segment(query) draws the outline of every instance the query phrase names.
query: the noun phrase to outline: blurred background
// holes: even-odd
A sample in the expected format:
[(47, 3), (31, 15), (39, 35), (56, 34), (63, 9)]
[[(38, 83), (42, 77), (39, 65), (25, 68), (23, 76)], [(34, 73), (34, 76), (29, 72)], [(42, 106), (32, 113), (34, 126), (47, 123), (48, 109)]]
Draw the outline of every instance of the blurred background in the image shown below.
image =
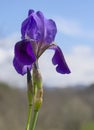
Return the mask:
[(52, 18), (56, 23), (58, 31), (55, 41), (60, 47), (64, 54), (69, 67), (70, 67), (72, 73), (69, 75), (62, 75), (56, 72), (55, 68), (52, 64), (51, 60), (54, 52), (52, 51), (47, 51), (39, 60), (40, 69), (42, 74), (44, 86), (44, 99), (43, 104), (40, 111), (38, 120), (36, 130), (43, 130), (41, 129), (50, 130), (94, 130), (94, 69), (94, 13), (93, 15), (94, 9), (94, 0), (81, 0), (77, 1), (73, 0), (60, 0), (56, 1), (52, 0), (40, 0), (42, 1), (34, 0), (25, 0), (21, 1), (17, 0), (16, 1), (8, 0), (10, 1), (4, 0), (0, 2), (0, 62), (0, 129), (7, 130), (24, 130), (26, 122), (27, 116), (27, 109), (28, 104), (26, 90), (26, 75), (24, 76), (19, 75), (15, 70), (12, 63), (14, 54), (14, 46), (16, 42), (21, 40), (21, 35), (20, 31), (22, 22), (27, 16), (29, 8), (38, 11), (38, 10), (42, 11), (46, 18)]

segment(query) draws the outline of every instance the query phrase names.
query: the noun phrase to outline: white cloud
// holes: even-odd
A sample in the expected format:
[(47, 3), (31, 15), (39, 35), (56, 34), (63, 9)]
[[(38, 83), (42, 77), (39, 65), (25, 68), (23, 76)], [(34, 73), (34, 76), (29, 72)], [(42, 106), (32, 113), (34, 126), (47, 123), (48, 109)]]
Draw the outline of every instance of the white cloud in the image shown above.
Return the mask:
[[(68, 54), (64, 54), (68, 64), (72, 72), (71, 74), (67, 75), (62, 75), (56, 72), (55, 67), (52, 63), (51, 61), (54, 51), (50, 51), (50, 50), (43, 54), (39, 61), (40, 68), (42, 75), (44, 84), (45, 84), (48, 86), (57, 86), (61, 87), (69, 85), (84, 84), (88, 84), (94, 82), (94, 54), (92, 48), (91, 48), (88, 46), (77, 45), (72, 48), (71, 47), (71, 52)], [(17, 42), (19, 38), (18, 37), (17, 35), (13, 35), (9, 37), (4, 39), (0, 40), (0, 81), (4, 81), (15, 86), (25, 87), (26, 85), (26, 76), (22, 76), (18, 74), (17, 73), (14, 68), (12, 64), (13, 56), (13, 51), (15, 42)]]
[(7, 82), (7, 83), (16, 85), (16, 84), (18, 85), (19, 83), (19, 85), (23, 83), (19, 82), (18, 77), (20, 80), (20, 78), (17, 74), (13, 67), (12, 63), (14, 50), (14, 46), (15, 44), (19, 39), (18, 33), (14, 33), (16, 34), (11, 35), (8, 37), (0, 39), (0, 81)]
[(0, 48), (0, 63), (4, 62), (6, 58), (6, 56), (7, 56), (5, 51), (4, 50)]
[(83, 26), (80, 22), (73, 20), (69, 19), (65, 19), (60, 16), (61, 17), (56, 17), (54, 18), (56, 22), (58, 29), (61, 33), (71, 36), (81, 37), (94, 39), (94, 30), (89, 30), (83, 27)]
[(92, 48), (88, 47), (90, 46), (85, 46), (79, 45), (77, 46), (75, 46), (72, 50), (72, 52), (68, 55), (68, 59), (72, 72), (70, 76), (71, 83), (75, 84), (79, 83), (77, 84), (89, 84), (93, 82), (94, 82), (94, 77), (93, 79), (94, 75), (94, 54)]

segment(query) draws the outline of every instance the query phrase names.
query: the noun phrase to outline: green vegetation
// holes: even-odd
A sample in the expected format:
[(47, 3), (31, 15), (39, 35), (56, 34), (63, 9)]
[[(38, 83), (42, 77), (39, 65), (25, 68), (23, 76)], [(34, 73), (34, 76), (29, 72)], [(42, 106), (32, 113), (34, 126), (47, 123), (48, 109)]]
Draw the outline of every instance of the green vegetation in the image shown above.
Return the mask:
[(94, 130), (94, 122), (90, 122), (82, 126), (81, 130)]
[[(73, 88), (55, 89), (48, 89), (44, 87), (44, 99), (43, 104), (39, 113), (39, 115), (36, 130), (94, 130), (94, 85), (89, 86), (84, 88), (82, 87)], [(25, 130), (25, 128), (27, 117), (27, 109), (28, 104), (26, 91), (24, 90), (23, 90), (12, 88), (2, 83), (0, 85), (0, 130)]]

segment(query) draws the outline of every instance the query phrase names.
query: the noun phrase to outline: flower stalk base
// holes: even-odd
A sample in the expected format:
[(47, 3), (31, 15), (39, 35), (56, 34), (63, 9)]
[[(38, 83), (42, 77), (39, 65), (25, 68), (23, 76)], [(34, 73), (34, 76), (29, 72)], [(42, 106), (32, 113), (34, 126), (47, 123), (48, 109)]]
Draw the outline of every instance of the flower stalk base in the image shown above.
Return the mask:
[(34, 111), (33, 119), (32, 120), (32, 124), (30, 128), (30, 130), (34, 130), (35, 128), (38, 116), (38, 111)]
[(27, 80), (28, 90), (27, 92), (29, 105), (28, 112), (28, 117), (26, 126), (26, 130), (34, 130), (35, 128), (38, 116), (38, 113), (41, 106), (42, 105), (43, 97), (42, 79), (39, 69), (37, 64), (36, 66), (36, 62), (33, 67), (32, 76), (31, 78), (31, 74), (28, 68), (27, 73)]

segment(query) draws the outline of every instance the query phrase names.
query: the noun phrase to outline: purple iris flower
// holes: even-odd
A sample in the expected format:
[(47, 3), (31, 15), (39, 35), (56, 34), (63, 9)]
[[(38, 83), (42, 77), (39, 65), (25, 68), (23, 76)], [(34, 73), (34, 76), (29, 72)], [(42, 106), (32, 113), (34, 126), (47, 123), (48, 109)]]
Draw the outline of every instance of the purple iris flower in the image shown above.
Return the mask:
[(52, 62), (55, 66), (56, 64), (56, 71), (62, 74), (69, 74), (70, 72), (70, 71), (69, 67), (68, 67), (63, 54), (60, 48), (55, 44), (54, 45), (54, 40), (57, 32), (57, 28), (55, 22), (51, 19), (46, 19), (42, 13), (43, 12), (37, 11), (39, 12), (34, 12), (34, 10), (29, 10), (28, 15), (28, 17), (22, 22), (21, 31), (22, 36), (22, 40), (16, 43), (14, 52), (15, 54), (13, 62), (13, 64), (16, 70), (19, 74), (24, 75), (26, 72), (27, 74), (27, 68), (32, 69), (32, 66), (38, 59), (46, 49), (50, 49), (55, 51), (54, 55), (52, 59)]

